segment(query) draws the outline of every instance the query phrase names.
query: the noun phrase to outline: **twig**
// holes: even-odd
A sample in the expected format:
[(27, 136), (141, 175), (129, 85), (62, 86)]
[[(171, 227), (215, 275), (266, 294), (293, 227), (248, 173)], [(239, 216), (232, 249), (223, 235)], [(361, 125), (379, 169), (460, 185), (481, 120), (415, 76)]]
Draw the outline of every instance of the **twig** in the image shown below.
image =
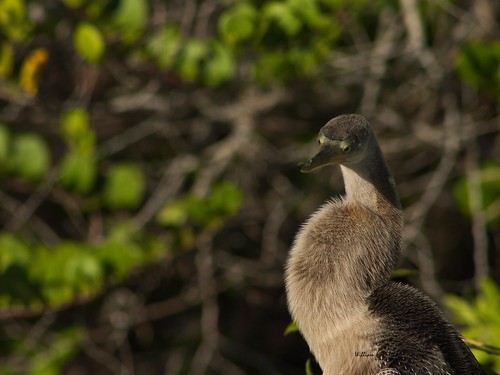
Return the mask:
[(161, 130), (166, 125), (160, 121), (154, 116), (151, 117), (141, 122), (135, 126), (126, 130), (123, 132), (103, 142), (97, 147), (96, 154), (97, 158), (104, 158), (116, 153), (149, 136)]
[(385, 74), (387, 67), (387, 61), (395, 45), (396, 37), (400, 34), (401, 30), (392, 12), (388, 11), (384, 11), (379, 18), (379, 25), (375, 42), (369, 59), (370, 63), (368, 78), (365, 80), (363, 94), (360, 107), (360, 112), (364, 115), (369, 118), (375, 109), (382, 83), (381, 79)]
[(443, 149), (443, 154), (438, 166), (434, 172), (426, 187), (426, 189), (419, 201), (406, 210), (407, 220), (416, 227), (421, 227), (428, 213), (442, 192), (449, 175), (455, 165), (457, 156), (460, 149), (461, 135), (459, 127), (461, 125), (460, 116), (454, 100), (449, 96), (445, 96), (444, 103), (446, 110), (446, 115), (444, 121), (444, 131), (442, 135)]
[(481, 178), (478, 163), (479, 155), (475, 138), (468, 146), (465, 161), (466, 171), (467, 191), (469, 199), (469, 203), (472, 219), (472, 235), (474, 243), (474, 279), (477, 290), (480, 290), (481, 281), (489, 275), (488, 256), (488, 242), (486, 226), (486, 218), (483, 206), (483, 198), (480, 184)]
[(182, 17), (180, 24), (181, 32), (183, 37), (186, 38), (190, 35), (194, 22), (196, 16), (197, 8), (197, 0), (185, 0), (184, 3), (184, 9)]
[[(35, 215), (30, 216), (30, 222), (35, 232), (43, 239), (49, 243), (55, 243), (59, 242), (60, 238), (45, 222)], [(6, 211), (13, 216), (19, 211), (22, 204), (6, 194), (0, 191), (0, 207)]]
[(37, 189), (20, 208), (16, 212), (11, 221), (6, 224), (6, 229), (16, 231), (26, 223), (30, 219), (37, 208), (42, 204), (45, 199), (50, 193), (55, 182), (57, 176), (57, 172), (56, 168), (52, 168), (47, 175), (47, 176)]
[(466, 344), (472, 348), (486, 352), (486, 353), (500, 356), (500, 348), (495, 346), (486, 344), (482, 342), (464, 337), (463, 340)]
[[(429, 212), (439, 197), (455, 164), (459, 149), (461, 136), (458, 127), (460, 123), (459, 113), (453, 100), (450, 96), (446, 96), (443, 103), (447, 109), (444, 121), (444, 126), (443, 143), (444, 149), (442, 158), (438, 166), (432, 175), (425, 191), (417, 203), (406, 210), (407, 224), (405, 228), (404, 235), (406, 242), (415, 242), (420, 238), (419, 242), (422, 244), (421, 231), (426, 218)], [(421, 283), (430, 294), (437, 298), (442, 295), (442, 291), (435, 278), (433, 261), (431, 259), (430, 250), (425, 250), (428, 246), (422, 247), (419, 246), (417, 254), (420, 272), (419, 274)]]
[(443, 71), (439, 63), (430, 49), (426, 47), (426, 38), (419, 11), (417, 4), (417, 0), (400, 0), (401, 7), (406, 28), (408, 32), (408, 43), (409, 51), (415, 55), (425, 69), (432, 83), (433, 82), (438, 82), (443, 75)]
[(165, 201), (176, 193), (180, 189), (187, 174), (198, 166), (199, 159), (198, 159), (191, 155), (186, 155), (175, 158), (165, 169), (159, 183), (158, 183), (156, 188), (142, 208), (133, 219), (134, 223), (140, 228), (150, 221), (162, 206)]
[(192, 190), (196, 194), (201, 195), (205, 195), (208, 191), (214, 180), (223, 172), (236, 155), (241, 153), (248, 149), (248, 145), (254, 143), (252, 130), (256, 118), (260, 115), (270, 110), (286, 99), (286, 93), (280, 89), (272, 89), (270, 92), (262, 93), (255, 89), (250, 89), (243, 93), (239, 101), (226, 106), (220, 106), (216, 105), (202, 95), (197, 98), (197, 105), (204, 115), (215, 120), (229, 122), (233, 124), (232, 132), (225, 138), (221, 141), (210, 146), (205, 152), (205, 157), (202, 159), (208, 160), (200, 174)]
[(219, 340), (218, 321), (219, 313), (219, 309), (217, 301), (217, 289), (215, 281), (215, 273), (213, 257), (212, 238), (213, 235), (209, 229), (205, 229), (198, 237), (197, 246), (196, 264), (198, 279), (198, 286), (202, 303), (201, 327), (202, 337), (202, 341), (195, 354), (191, 364), (189, 373), (196, 375), (202, 375), (206, 373), (214, 354), (218, 350)]
[(122, 366), (119, 360), (118, 360), (112, 355), (106, 351), (103, 350), (99, 347), (94, 344), (90, 337), (87, 337), (83, 346), (83, 349), (86, 354), (97, 363), (103, 366), (109, 370), (113, 374), (122, 374)]

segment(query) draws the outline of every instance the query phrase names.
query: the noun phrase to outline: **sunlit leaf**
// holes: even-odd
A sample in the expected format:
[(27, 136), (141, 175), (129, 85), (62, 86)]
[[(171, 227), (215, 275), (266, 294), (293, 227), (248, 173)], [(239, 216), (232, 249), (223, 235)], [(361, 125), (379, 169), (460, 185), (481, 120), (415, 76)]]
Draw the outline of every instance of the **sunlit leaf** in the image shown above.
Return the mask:
[(2, 272), (6, 270), (7, 268), (13, 264), (17, 264), (24, 265), (29, 261), (30, 257), (30, 251), (27, 245), (14, 235), (10, 233), (0, 233), (0, 271)]
[[(481, 166), (479, 170), (479, 179), (478, 183), (482, 200), (478, 209), (485, 213), (488, 224), (495, 226), (500, 225), (500, 164), (498, 163), (489, 162)], [(470, 204), (470, 197), (469, 186), (470, 182), (467, 176), (463, 176), (455, 183), (454, 190), (454, 194), (457, 201), (462, 212), (470, 217), (473, 209)]]
[(79, 55), (86, 61), (91, 64), (96, 64), (100, 61), (105, 50), (105, 43), (102, 34), (93, 24), (86, 22), (80, 22), (77, 26), (74, 32), (73, 39), (74, 46)]
[(131, 164), (113, 165), (108, 172), (105, 183), (103, 195), (104, 201), (107, 206), (113, 208), (127, 208), (132, 209), (138, 206), (142, 199), (144, 191), (144, 177), (140, 168)]
[(231, 50), (222, 44), (218, 43), (214, 43), (212, 47), (212, 55), (205, 65), (205, 81), (210, 86), (216, 86), (227, 81), (235, 75), (237, 68), (235, 58)]
[(24, 0), (0, 0), (0, 28), (3, 34), (12, 40), (19, 41), (23, 39), (29, 31), (31, 27), (31, 24), (27, 18), (26, 9)]
[(178, 65), (179, 75), (180, 73), (181, 77), (188, 81), (194, 81), (198, 77), (200, 66), (202, 60), (205, 56), (207, 52), (207, 47), (205, 43), (199, 40), (193, 39), (189, 39), (186, 43), (179, 58)]
[(303, 19), (310, 25), (314, 27), (324, 27), (331, 26), (336, 21), (327, 15), (323, 15), (320, 10), (318, 6), (318, 2), (315, 0), (288, 0), (287, 2), (293, 10), (295, 14)]
[(142, 264), (144, 256), (139, 246), (130, 241), (124, 241), (113, 239), (109, 239), (97, 245), (96, 250), (97, 254), (103, 263), (108, 274), (113, 279), (119, 280), (127, 275), (135, 267)]
[(172, 26), (168, 26), (153, 35), (147, 44), (146, 47), (147, 52), (153, 57), (161, 68), (168, 68), (172, 66), (174, 62), (180, 47), (181, 47), (181, 39), (179, 29)]
[(500, 288), (497, 283), (490, 279), (485, 279), (481, 281), (479, 293), (475, 298), (469, 301), (464, 298), (453, 296), (446, 296), (445, 301), (446, 305), (451, 311), (456, 322), (462, 325), (462, 335), (467, 338), (466, 342), (470, 345), (474, 354), (479, 362), (483, 363), (493, 364), (492, 368), (498, 372), (500, 369), (500, 356), (491, 355), (500, 345), (500, 318), (498, 314), (500, 299)]
[(69, 256), (66, 262), (64, 271), (65, 275), (65, 280), (74, 285), (78, 285), (79, 290), (87, 283), (94, 285), (98, 285), (102, 283), (103, 277), (103, 270), (96, 256), (86, 249), (82, 249), (74, 253)]
[(142, 32), (148, 17), (149, 9), (148, 4), (146, 0), (120, 0), (118, 6), (114, 15), (113, 22), (115, 26), (123, 35), (126, 40), (135, 40)]
[(453, 295), (449, 295), (445, 297), (446, 305), (451, 309), (458, 320), (459, 321), (466, 324), (473, 325), (478, 323), (478, 319), (477, 314), (474, 309), (472, 305), (464, 299)]
[(297, 34), (302, 26), (302, 22), (297, 16), (290, 5), (286, 3), (276, 2), (270, 2), (263, 8), (264, 17), (268, 18), (273, 21), (277, 23), (285, 32), (289, 36), (293, 36)]
[(295, 332), (299, 332), (299, 329), (295, 322), (291, 322), (286, 328), (284, 332), (285, 337), (286, 336), (290, 334)]
[(397, 268), (392, 272), (391, 277), (393, 279), (403, 278), (405, 277), (412, 276), (418, 274), (418, 270), (412, 269)]
[(220, 33), (225, 42), (231, 45), (241, 41), (249, 39), (256, 29), (256, 24), (258, 12), (251, 4), (244, 2), (240, 2), (233, 7), (222, 14), (219, 20), (218, 27)]
[(167, 202), (159, 211), (156, 217), (156, 221), (160, 224), (166, 226), (180, 226), (186, 223), (188, 218), (188, 214), (184, 202), (176, 200), (176, 201)]
[(62, 112), (60, 121), (62, 134), (72, 148), (80, 154), (91, 154), (94, 150), (96, 139), (94, 131), (90, 128), (88, 112), (82, 108), (72, 108)]
[(95, 158), (91, 155), (82, 154), (77, 152), (69, 152), (62, 160), (59, 166), (58, 173), (58, 182), (66, 188), (81, 194), (86, 194), (91, 190), (95, 182), (97, 174), (97, 167)]
[(50, 337), (44, 340), (43, 348), (37, 348), (33, 355), (29, 356), (31, 361), (30, 366), (31, 369), (30, 374), (43, 375), (58, 375), (64, 373), (63, 367), (76, 353), (80, 348), (85, 336), (83, 328), (77, 327), (72, 327), (64, 329), (59, 329), (50, 335)]
[(305, 371), (306, 375), (314, 375), (313, 371), (312, 370), (312, 362), (310, 358), (308, 358), (305, 365)]
[(50, 165), (50, 154), (46, 143), (41, 137), (35, 134), (21, 134), (14, 138), (12, 142), (12, 153), (8, 163), (14, 172), (23, 177), (32, 180), (37, 180), (44, 176), (48, 170)]

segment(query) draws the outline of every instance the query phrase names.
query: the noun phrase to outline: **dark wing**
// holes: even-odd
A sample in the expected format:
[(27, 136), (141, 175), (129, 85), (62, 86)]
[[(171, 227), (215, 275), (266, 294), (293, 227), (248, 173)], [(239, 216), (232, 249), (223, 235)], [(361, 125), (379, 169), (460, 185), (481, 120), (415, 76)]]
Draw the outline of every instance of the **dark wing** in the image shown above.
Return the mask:
[(435, 375), (446, 374), (473, 375), (484, 374), (477, 361), (456, 330), (447, 320), (436, 304), (421, 292), (410, 286), (394, 282), (390, 282), (374, 291), (369, 298), (369, 307), (372, 314), (380, 318), (382, 329), (374, 341), (378, 348), (377, 357), (382, 367), (397, 370), (401, 375), (414, 374), (431, 374)]

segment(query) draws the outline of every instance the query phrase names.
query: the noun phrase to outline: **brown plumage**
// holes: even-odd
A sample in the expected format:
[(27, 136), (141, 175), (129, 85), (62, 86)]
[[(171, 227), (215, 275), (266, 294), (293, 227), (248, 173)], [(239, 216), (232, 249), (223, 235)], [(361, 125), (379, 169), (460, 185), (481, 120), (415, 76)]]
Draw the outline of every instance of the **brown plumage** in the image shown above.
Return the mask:
[[(329, 201), (310, 217), (298, 233), (288, 259), (285, 273), (287, 297), (290, 312), (326, 375), (355, 374), (478, 374), (482, 373), (475, 359), (458, 335), (433, 302), (413, 288), (388, 281), (400, 253), (403, 218), (393, 179), (383, 157), (370, 125), (361, 115), (342, 115), (331, 120), (321, 129), (318, 139), (321, 146), (319, 153), (301, 168), (304, 173), (329, 164), (340, 164), (345, 186), (346, 195)], [(425, 327), (415, 327), (414, 320)], [(435, 331), (430, 332), (426, 325)]]

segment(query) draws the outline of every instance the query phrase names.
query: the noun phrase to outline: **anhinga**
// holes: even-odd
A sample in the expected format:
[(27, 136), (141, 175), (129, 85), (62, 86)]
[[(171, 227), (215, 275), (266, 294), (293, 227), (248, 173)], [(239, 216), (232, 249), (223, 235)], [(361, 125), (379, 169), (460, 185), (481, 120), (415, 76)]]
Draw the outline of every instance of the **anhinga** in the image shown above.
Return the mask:
[(334, 198), (317, 210), (300, 229), (290, 253), (286, 268), (286, 287), (289, 310), (325, 375), (439, 374), (483, 374), (478, 363), (457, 332), (434, 302), (415, 288), (389, 280), (400, 254), (403, 217), (394, 182), (368, 121), (360, 115), (342, 115), (331, 120), (321, 129), (318, 139), (320, 146), (320, 152), (301, 167), (302, 172), (309, 172), (324, 165), (340, 164), (345, 186), (345, 196)]

